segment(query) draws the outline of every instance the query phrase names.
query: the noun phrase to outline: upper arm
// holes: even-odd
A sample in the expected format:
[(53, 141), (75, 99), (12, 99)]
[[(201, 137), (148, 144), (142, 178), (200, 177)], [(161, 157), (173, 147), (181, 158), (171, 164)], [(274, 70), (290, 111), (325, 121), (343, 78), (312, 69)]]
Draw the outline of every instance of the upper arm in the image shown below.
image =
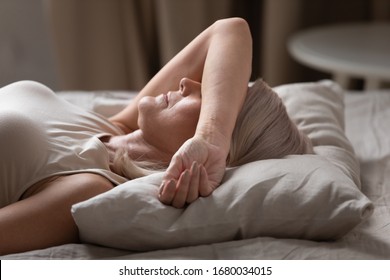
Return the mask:
[(54, 180), (50, 180), (36, 188), (30, 195), (17, 202), (0, 209), (0, 229), (7, 229), (0, 231), (0, 254), (12, 253), (46, 248), (63, 244), (78, 242), (78, 230), (71, 213), (71, 208), (73, 204), (83, 201), (111, 189), (112, 185), (107, 179), (99, 175), (90, 173), (82, 173), (59, 177)]
[(127, 134), (132, 132), (138, 129), (138, 104), (141, 97), (140, 94), (141, 96), (142, 91), (133, 98), (129, 100), (129, 102), (125, 108), (120, 111), (116, 114), (110, 117), (109, 120)]
[(172, 59), (153, 77), (127, 107), (110, 119), (113, 122), (119, 126), (123, 125), (127, 128), (125, 131), (130, 132), (138, 129), (138, 102), (145, 96), (156, 96), (162, 93), (166, 93), (169, 91), (177, 90), (179, 87), (180, 80), (185, 77), (201, 82), (202, 78), (204, 65), (209, 45), (210, 39), (212, 37), (213, 29), (211, 26), (200, 34)]
[[(246, 89), (250, 75), (251, 61), (251, 57), (252, 53), (251, 48), (252, 44), (249, 29), (245, 21), (241, 19), (234, 18), (218, 21), (205, 30), (200, 34), (162, 68), (147, 84), (126, 108), (110, 119), (113, 122), (120, 126), (124, 126), (127, 133), (138, 129), (138, 102), (145, 96), (156, 96), (162, 93), (178, 89), (180, 80), (185, 77), (189, 78), (195, 81), (202, 82), (202, 94), (210, 105), (219, 110), (225, 105), (220, 103), (221, 99), (217, 95), (224, 94), (226, 98), (221, 100), (230, 100), (228, 107), (229, 111), (232, 104), (236, 104), (232, 114), (226, 110), (222, 110), (218, 118), (224, 119), (229, 118), (233, 119), (229, 123), (233, 124), (241, 103), (244, 97), (239, 95), (247, 90)], [(202, 124), (202, 118), (200, 118), (200, 124)], [(209, 116), (204, 115), (207, 120)], [(231, 130), (231, 126), (227, 130)]]

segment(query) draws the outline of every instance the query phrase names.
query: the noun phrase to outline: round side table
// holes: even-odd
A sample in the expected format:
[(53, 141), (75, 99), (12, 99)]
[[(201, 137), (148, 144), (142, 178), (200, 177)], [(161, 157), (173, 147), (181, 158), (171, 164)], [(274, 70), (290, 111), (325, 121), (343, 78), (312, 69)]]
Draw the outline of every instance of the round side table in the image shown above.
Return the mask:
[(292, 36), (288, 43), (288, 50), (294, 59), (306, 66), (322, 71), (331, 73), (335, 81), (344, 87), (348, 86), (350, 78), (362, 78), (365, 82), (365, 89), (378, 89), (383, 81), (390, 81), (390, 22), (376, 23), (355, 23), (340, 25), (327, 26), (309, 29), (298, 33)]

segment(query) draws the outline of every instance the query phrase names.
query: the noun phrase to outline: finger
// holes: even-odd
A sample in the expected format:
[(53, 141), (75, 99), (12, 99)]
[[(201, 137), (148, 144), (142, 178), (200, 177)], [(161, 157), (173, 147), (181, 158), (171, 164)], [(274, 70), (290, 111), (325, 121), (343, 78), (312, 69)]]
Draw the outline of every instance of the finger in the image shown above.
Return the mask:
[(181, 175), (176, 187), (176, 193), (174, 197), (171, 205), (177, 208), (181, 208), (185, 205), (188, 192), (189, 185), (190, 179), (190, 174), (189, 170), (185, 170)]
[(191, 167), (191, 176), (190, 180), (188, 193), (186, 202), (189, 203), (191, 203), (196, 200), (199, 196), (199, 190), (200, 176), (199, 165), (198, 163), (194, 161)]
[(176, 188), (176, 184), (174, 180), (170, 180), (164, 184), (160, 190), (159, 199), (162, 203), (169, 205), (173, 204), (172, 203), (172, 201), (175, 195)]
[(210, 195), (212, 191), (212, 189), (209, 185), (208, 177), (207, 172), (203, 165), (201, 165), (200, 168), (200, 177), (199, 190), (199, 194), (204, 197)]
[(173, 180), (171, 179), (178, 180), (181, 174), (185, 168), (184, 165), (181, 155), (175, 154), (172, 158), (172, 159), (164, 175), (164, 176), (163, 180), (166, 181)]

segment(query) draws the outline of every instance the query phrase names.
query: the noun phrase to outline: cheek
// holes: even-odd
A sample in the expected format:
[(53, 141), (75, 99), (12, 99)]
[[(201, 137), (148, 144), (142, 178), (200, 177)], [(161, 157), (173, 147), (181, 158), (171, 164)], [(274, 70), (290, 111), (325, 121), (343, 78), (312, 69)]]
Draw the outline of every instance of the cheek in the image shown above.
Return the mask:
[(156, 141), (171, 149), (176, 151), (185, 141), (194, 135), (199, 117), (200, 111), (200, 102), (189, 102), (191, 103), (178, 104), (170, 109), (160, 108), (153, 98), (144, 98), (140, 100), (138, 108), (139, 112), (138, 121), (138, 125), (150, 142)]
[(188, 139), (194, 136), (199, 117), (200, 107), (194, 106), (183, 106), (174, 110), (166, 112), (167, 114), (159, 120), (161, 135), (161, 140), (165, 140), (174, 145), (176, 150)]
[(188, 137), (192, 137), (195, 131), (198, 122), (200, 111), (200, 105), (199, 103), (199, 107), (197, 103), (192, 103), (192, 104), (188, 106), (184, 106), (175, 112), (175, 119), (176, 121), (174, 126), (175, 126), (178, 131), (181, 131), (187, 135), (191, 135)]
[(178, 137), (179, 136), (181, 138), (186, 140), (190, 138), (194, 135), (198, 121), (199, 116), (199, 112), (190, 112), (188, 111), (183, 114), (179, 114), (175, 116), (175, 118), (172, 122), (172, 126), (170, 130), (174, 131)]

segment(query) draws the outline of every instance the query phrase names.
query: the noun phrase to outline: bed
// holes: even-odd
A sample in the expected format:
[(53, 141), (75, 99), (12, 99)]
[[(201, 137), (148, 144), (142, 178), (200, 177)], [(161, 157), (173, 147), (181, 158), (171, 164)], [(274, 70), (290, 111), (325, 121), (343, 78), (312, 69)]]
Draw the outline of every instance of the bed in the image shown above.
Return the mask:
[[(157, 174), (132, 183), (147, 191), (136, 192), (136, 188), (116, 188), (115, 193), (76, 205), (72, 210), (85, 242), (81, 244), (70, 244), (0, 257), (2, 259), (390, 259), (390, 125), (390, 90), (381, 90), (366, 92), (344, 91), (330, 80), (317, 82), (284, 85), (274, 89), (285, 99), (287, 109), (301, 126), (308, 130), (311, 138), (319, 147), (314, 154), (301, 158), (293, 156), (277, 161), (271, 160), (228, 172), (223, 182), (231, 182), (236, 177), (233, 186), (223, 188), (213, 197), (202, 199), (192, 208), (179, 210), (159, 205), (154, 199), (157, 185), (161, 175)], [(124, 107), (135, 92), (86, 92), (74, 91), (57, 93), (70, 102), (108, 117)], [(317, 191), (318, 177), (314, 177), (319, 171), (328, 180), (321, 193)], [(196, 219), (198, 215), (201, 223), (211, 222), (196, 232), (187, 222)], [(299, 187), (287, 195), (283, 195), (286, 182), (292, 185), (299, 181)], [(253, 183), (246, 177), (257, 172), (263, 175), (261, 183)], [(126, 213), (120, 212), (121, 205), (128, 207), (127, 202), (137, 198), (141, 203), (133, 203)], [(324, 160), (314, 162), (312, 158), (318, 154), (331, 159), (331, 166)], [(246, 193), (237, 192), (237, 184), (250, 184)], [(223, 204), (217, 197), (236, 192), (231, 201), (224, 197)], [(245, 198), (259, 196), (253, 205), (245, 202)], [(302, 108), (310, 108), (311, 116), (302, 115)], [(105, 211), (117, 218), (110, 222)], [(318, 135), (319, 127), (324, 130), (326, 135)], [(268, 174), (276, 171), (277, 181)], [(298, 172), (295, 177), (289, 177), (293, 172)], [(117, 201), (117, 195), (122, 196), (122, 201)], [(280, 188), (283, 193), (274, 193)], [(336, 153), (329, 148), (335, 146)], [(154, 228), (152, 233), (146, 226)], [(306, 118), (312, 118), (313, 122), (309, 122)], [(125, 193), (130, 189), (133, 194)], [(238, 213), (240, 217), (232, 217)], [(284, 185), (278, 185), (282, 180)]]

